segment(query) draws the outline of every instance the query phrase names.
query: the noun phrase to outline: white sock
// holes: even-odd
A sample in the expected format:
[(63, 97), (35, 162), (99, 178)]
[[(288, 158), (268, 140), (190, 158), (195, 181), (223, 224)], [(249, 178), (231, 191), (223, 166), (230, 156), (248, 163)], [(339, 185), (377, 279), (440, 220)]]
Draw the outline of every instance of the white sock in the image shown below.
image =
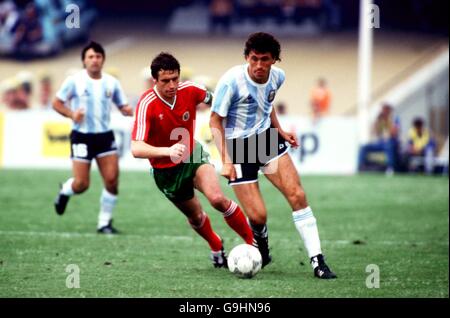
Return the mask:
[(72, 184), (74, 180), (74, 178), (69, 178), (63, 185), (60, 191), (60, 193), (66, 195), (66, 196), (70, 196), (74, 195), (74, 190), (73, 192)]
[(320, 243), (319, 235), (315, 216), (314, 218), (312, 210), (309, 206), (301, 210), (295, 211), (292, 213), (294, 222), (295, 225), (302, 238), (309, 257), (310, 258), (319, 254), (322, 254)]
[(109, 225), (108, 224), (112, 218), (113, 209), (114, 209), (117, 199), (117, 195), (115, 195), (109, 192), (105, 189), (103, 189), (100, 200), (100, 211), (98, 219), (98, 228), (105, 227), (103, 226)]

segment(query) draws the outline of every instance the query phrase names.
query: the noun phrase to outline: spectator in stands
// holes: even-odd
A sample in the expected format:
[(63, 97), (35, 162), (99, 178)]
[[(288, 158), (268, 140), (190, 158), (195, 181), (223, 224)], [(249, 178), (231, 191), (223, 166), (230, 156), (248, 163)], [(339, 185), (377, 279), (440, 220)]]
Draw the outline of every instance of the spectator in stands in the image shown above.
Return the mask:
[(43, 38), (43, 32), (41, 24), (39, 20), (37, 9), (34, 3), (30, 1), (27, 5), (24, 12), (21, 17), (15, 30), (15, 46), (16, 54), (20, 54), (24, 57), (28, 57), (33, 49), (34, 45), (39, 43)]
[(231, 0), (212, 0), (209, 7), (210, 15), (210, 32), (214, 34), (218, 29), (219, 31), (221, 27), (226, 35), (230, 32), (231, 22), (234, 11), (233, 4)]
[(0, 54), (10, 54), (14, 53), (15, 48), (14, 43), (14, 32), (19, 22), (19, 12), (16, 6), (13, 1), (6, 1), (0, 4)]
[(295, 16), (294, 18), (296, 23), (299, 24), (303, 22), (307, 19), (312, 19), (315, 23), (320, 24), (321, 17), (324, 11), (322, 0), (297, 0), (297, 7), (295, 12)]
[(282, 0), (281, 6), (280, 6), (283, 19), (288, 20), (290, 20), (294, 18), (296, 10), (296, 0)]
[(253, 20), (258, 21), (258, 14), (257, 14), (259, 2), (258, 0), (236, 0), (236, 9), (237, 17), (240, 22), (246, 20), (247, 18)]
[(29, 108), (28, 100), (23, 87), (17, 79), (15, 77), (9, 78), (1, 82), (2, 103), (5, 109), (10, 110), (24, 110)]
[(434, 139), (432, 138), (431, 133), (425, 126), (424, 119), (418, 117), (413, 120), (412, 126), (408, 133), (408, 144), (406, 152), (408, 171), (418, 171), (424, 169), (428, 173), (432, 173), (434, 169), (434, 160), (436, 153), (436, 144)]
[(376, 138), (374, 142), (368, 144), (361, 147), (359, 155), (358, 166), (359, 171), (367, 170), (370, 164), (368, 158), (369, 153), (376, 152), (384, 152), (386, 159), (386, 169), (385, 171), (387, 175), (392, 175), (398, 168), (399, 147), (400, 143), (399, 142), (400, 122), (398, 117), (394, 115), (392, 106), (386, 103), (382, 107), (381, 111), (376, 120), (373, 127), (373, 132)]
[(40, 76), (39, 83), (39, 98), (40, 108), (43, 110), (48, 110), (52, 109), (52, 79), (50, 75), (48, 74), (43, 74)]
[(311, 99), (310, 99), (312, 110), (314, 121), (316, 121), (324, 116), (328, 115), (330, 107), (331, 101), (331, 93), (324, 78), (319, 78), (317, 82), (317, 86), (312, 89), (311, 94)]
[(33, 77), (34, 77), (33, 73), (32, 73), (28, 71), (21, 71), (16, 74), (15, 78), (19, 84), (18, 91), (18, 95), (21, 101), (25, 104), (27, 109), (31, 107), (31, 103), (33, 91)]

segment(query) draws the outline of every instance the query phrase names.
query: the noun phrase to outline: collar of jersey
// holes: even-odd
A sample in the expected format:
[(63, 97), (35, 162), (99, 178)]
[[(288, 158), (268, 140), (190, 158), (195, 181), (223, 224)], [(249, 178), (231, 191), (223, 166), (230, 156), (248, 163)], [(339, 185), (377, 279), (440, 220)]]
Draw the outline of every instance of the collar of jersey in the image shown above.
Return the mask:
[(165, 100), (165, 99), (160, 96), (157, 90), (156, 86), (155, 85), (154, 89), (153, 89), (155, 93), (159, 98), (162, 101), (171, 108), (172, 111), (176, 103), (177, 97), (177, 96), (176, 94), (174, 100), (173, 104), (171, 104)]
[(269, 71), (269, 75), (268, 80), (264, 83), (262, 84), (258, 83), (251, 79), (250, 74), (249, 76), (248, 69), (249, 65), (248, 63), (244, 65), (244, 73), (247, 80), (252, 84), (258, 87), (265, 87), (270, 81), (271, 76), (272, 74), (272, 70)]
[(84, 70), (83, 70), (86, 77), (90, 80), (96, 82), (100, 82), (103, 78), (103, 73), (101, 73), (101, 77), (97, 79), (91, 77), (85, 68)]

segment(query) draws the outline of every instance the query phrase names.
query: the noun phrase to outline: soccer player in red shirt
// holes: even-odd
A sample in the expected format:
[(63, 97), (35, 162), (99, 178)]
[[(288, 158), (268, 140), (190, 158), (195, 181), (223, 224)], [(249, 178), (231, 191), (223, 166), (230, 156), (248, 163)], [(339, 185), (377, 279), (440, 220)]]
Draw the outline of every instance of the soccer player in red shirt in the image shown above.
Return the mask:
[(141, 96), (137, 106), (131, 146), (133, 156), (137, 158), (148, 158), (151, 164), (156, 184), (169, 200), (187, 217), (190, 224), (195, 231), (207, 241), (211, 249), (211, 259), (215, 267), (227, 267), (227, 263), (222, 240), (213, 230), (208, 216), (202, 209), (201, 205), (194, 192), (194, 187), (204, 194), (214, 208), (223, 214), (225, 220), (230, 227), (242, 237), (247, 244), (252, 244), (253, 234), (241, 209), (235, 202), (225, 197), (222, 191), (214, 168), (208, 161), (209, 155), (193, 137), (196, 114), (196, 106), (202, 102), (210, 104), (213, 96), (204, 88), (191, 82), (179, 82), (180, 68), (179, 62), (170, 54), (162, 52), (153, 59), (151, 66), (151, 72), (156, 84)]

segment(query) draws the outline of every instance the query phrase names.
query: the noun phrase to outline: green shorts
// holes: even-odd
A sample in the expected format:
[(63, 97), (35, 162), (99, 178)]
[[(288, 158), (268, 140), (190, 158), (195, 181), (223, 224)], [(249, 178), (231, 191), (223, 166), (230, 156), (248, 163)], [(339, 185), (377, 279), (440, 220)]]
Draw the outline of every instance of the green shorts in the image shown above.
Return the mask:
[(181, 202), (189, 200), (194, 197), (194, 185), (193, 181), (196, 172), (199, 167), (204, 164), (209, 164), (209, 155), (203, 148), (200, 143), (195, 142), (195, 147), (193, 153), (191, 154), (189, 162), (179, 164), (176, 166), (170, 168), (158, 169), (153, 169), (154, 178), (157, 186), (171, 202)]

